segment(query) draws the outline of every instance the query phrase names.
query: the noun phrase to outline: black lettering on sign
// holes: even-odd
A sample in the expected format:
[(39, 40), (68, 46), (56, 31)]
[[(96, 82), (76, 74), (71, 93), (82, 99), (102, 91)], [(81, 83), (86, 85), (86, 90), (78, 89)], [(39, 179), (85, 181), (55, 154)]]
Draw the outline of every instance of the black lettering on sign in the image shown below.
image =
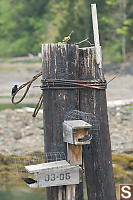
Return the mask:
[(55, 174), (51, 174), (51, 181), (55, 181)]
[(60, 174), (60, 180), (64, 180), (64, 174)]
[(66, 180), (68, 180), (72, 177), (70, 177), (70, 173), (68, 173), (70, 172), (66, 173)]
[(56, 174), (46, 174), (45, 176), (45, 180), (46, 182), (50, 181), (54, 181), (58, 178), (61, 180), (69, 180), (71, 177), (70, 172), (67, 173), (63, 174), (65, 173), (58, 174), (60, 175), (56, 177)]
[(45, 181), (49, 181), (49, 175), (48, 173), (45, 177)]

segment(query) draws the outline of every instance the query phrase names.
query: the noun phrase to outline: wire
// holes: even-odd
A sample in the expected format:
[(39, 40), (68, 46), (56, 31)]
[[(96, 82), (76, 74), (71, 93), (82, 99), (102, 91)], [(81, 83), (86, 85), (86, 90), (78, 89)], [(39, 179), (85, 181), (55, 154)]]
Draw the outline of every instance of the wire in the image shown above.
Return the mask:
[(107, 87), (106, 81), (102, 82), (103, 81), (95, 81), (91, 82), (93, 81), (81, 80), (73, 80), (57, 79), (44, 79), (42, 80), (43, 86), (41, 86), (42, 90), (45, 89), (66, 89), (71, 88), (69, 89), (82, 88), (86, 88), (101, 89), (106, 89), (106, 85)]
[[(19, 103), (24, 99), (28, 92), (31, 86), (31, 85), (36, 79), (42, 75), (42, 72), (39, 73), (32, 78), (33, 79), (29, 81), (24, 84), (23, 84), (20, 86), (12, 97), (12, 103), (14, 104), (18, 104)], [(26, 87), (27, 85), (27, 88), (23, 95), (19, 100), (15, 102), (14, 99), (16, 95), (22, 88)]]
[(114, 77), (110, 79), (107, 83), (108, 84), (111, 82), (121, 74), (118, 72), (117, 72), (113, 74), (114, 76)]
[(43, 101), (43, 95), (42, 93), (37, 104), (35, 108), (34, 112), (32, 116), (35, 117), (37, 116), (35, 115), (37, 115), (39, 110), (42, 105)]
[[(31, 80), (21, 85), (17, 90), (12, 97), (12, 103), (15, 104), (19, 104), (26, 96), (30, 88), (32, 83), (38, 78), (42, 75), (42, 72), (40, 72), (34, 76)], [(43, 95), (41, 94), (40, 98), (35, 108), (33, 115), (33, 117), (37, 117), (36, 116), (43, 102)], [(16, 95), (19, 91), (25, 87), (26, 87), (27, 85), (27, 87), (22, 97), (17, 101), (14, 100)]]
[[(119, 74), (118, 71), (113, 78), (106, 83), (106, 81), (104, 82), (93, 81), (77, 80), (73, 80), (55, 79), (44, 79), (42, 80), (43, 86), (41, 86), (41, 88), (42, 90), (47, 89), (66, 89), (70, 88), (72, 89), (77, 87), (78, 88), (85, 88), (102, 89), (106, 89), (107, 84), (109, 83), (116, 78)], [(40, 72), (34, 76), (33, 77), (31, 80), (21, 85), (17, 90), (12, 97), (12, 103), (15, 104), (19, 104), (26, 96), (30, 88), (32, 83), (42, 75), (42, 72)], [(38, 112), (42, 105), (43, 101), (43, 95), (42, 93), (37, 104), (34, 111), (32, 116), (35, 117), (38, 113)], [(28, 86), (27, 87), (22, 97), (17, 101), (14, 100), (17, 93), (26, 86)]]

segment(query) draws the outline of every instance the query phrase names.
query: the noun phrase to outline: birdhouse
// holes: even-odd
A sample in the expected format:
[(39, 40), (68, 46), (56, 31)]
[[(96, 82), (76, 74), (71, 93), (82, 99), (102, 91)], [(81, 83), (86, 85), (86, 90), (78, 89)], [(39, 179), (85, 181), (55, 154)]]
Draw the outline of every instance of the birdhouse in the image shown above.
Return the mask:
[(82, 120), (72, 120), (68, 121), (64, 121), (63, 124), (63, 138), (64, 142), (66, 142), (70, 144), (80, 145), (89, 144), (90, 144), (91, 136), (89, 134), (89, 130), (92, 126), (92, 125)]
[(59, 161), (53, 162), (45, 163), (34, 165), (25, 166), (25, 169), (30, 173), (34, 174), (34, 178), (35, 180), (31, 183), (33, 184), (28, 184), (30, 188), (45, 187), (55, 186), (68, 185), (79, 184), (80, 180), (79, 174), (80, 168), (79, 166), (75, 165), (71, 165), (65, 160), (61, 160), (63, 161)]

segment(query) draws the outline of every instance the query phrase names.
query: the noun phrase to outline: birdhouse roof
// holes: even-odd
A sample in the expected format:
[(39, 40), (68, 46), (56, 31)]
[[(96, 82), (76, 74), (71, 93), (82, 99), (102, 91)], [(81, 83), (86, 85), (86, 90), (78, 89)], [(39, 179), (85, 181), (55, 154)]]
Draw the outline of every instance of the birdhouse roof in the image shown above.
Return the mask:
[(53, 168), (66, 167), (71, 165), (65, 160), (61, 160), (63, 161), (59, 161), (53, 162), (45, 163), (33, 165), (25, 166), (25, 168), (29, 173), (33, 173), (40, 172), (44, 170)]
[(87, 129), (92, 127), (92, 125), (82, 120), (67, 120), (69, 121), (64, 121), (64, 124), (72, 128), (73, 129), (84, 129), (82, 128)]

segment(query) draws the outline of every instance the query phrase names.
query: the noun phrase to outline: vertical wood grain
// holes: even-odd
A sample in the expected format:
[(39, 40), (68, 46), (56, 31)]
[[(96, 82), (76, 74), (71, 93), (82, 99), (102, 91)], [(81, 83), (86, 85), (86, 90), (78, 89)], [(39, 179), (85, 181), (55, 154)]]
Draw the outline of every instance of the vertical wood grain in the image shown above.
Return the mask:
[[(80, 89), (80, 110), (84, 112), (95, 114), (99, 122), (100, 126), (98, 130), (93, 130), (93, 128), (91, 132), (92, 136), (91, 145), (83, 145), (83, 150), (85, 170), (85, 175), (86, 179), (87, 187), (88, 200), (108, 200), (106, 199), (114, 200), (116, 199), (115, 192), (112, 164), (110, 139), (108, 123), (107, 109), (106, 94), (106, 90), (86, 89)], [(105, 81), (103, 73), (97, 64), (96, 60), (95, 47), (91, 48), (86, 48), (80, 50), (79, 54), (79, 58), (80, 74), (79, 76), (81, 80), (94, 80)]]
[[(43, 90), (43, 110), (44, 132), (44, 144), (45, 152), (66, 152), (66, 146), (63, 140), (63, 128), (62, 124), (64, 119), (64, 115), (68, 112), (79, 109), (78, 104), (79, 106), (78, 99), (78, 90), (61, 90)], [(79, 53), (78, 46), (74, 45), (60, 44), (43, 44), (42, 47), (42, 62), (43, 60), (42, 69), (42, 78), (45, 79), (68, 79), (66, 80), (73, 79), (77, 79), (78, 69), (79, 68), (78, 63)], [(46, 200), (58, 200), (58, 192), (60, 195), (59, 187), (51, 187), (46, 189)], [(63, 198), (65, 197), (65, 187), (62, 189), (64, 194), (62, 197)], [(79, 193), (77, 193), (77, 200), (78, 198)], [(82, 200), (81, 194), (79, 199)]]

